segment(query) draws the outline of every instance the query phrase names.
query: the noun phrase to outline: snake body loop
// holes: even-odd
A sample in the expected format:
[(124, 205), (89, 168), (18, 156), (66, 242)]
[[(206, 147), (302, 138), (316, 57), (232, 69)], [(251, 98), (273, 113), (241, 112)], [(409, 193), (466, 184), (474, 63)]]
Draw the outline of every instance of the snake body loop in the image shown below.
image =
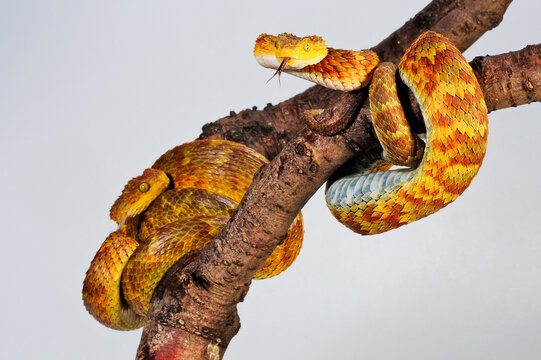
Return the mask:
[[(231, 217), (251, 182), (253, 176), (260, 166), (268, 162), (263, 156), (245, 146), (228, 141), (214, 140), (199, 140), (170, 149), (156, 161), (153, 166), (129, 182), (111, 209), (111, 218), (119, 224), (119, 229), (108, 236), (92, 261), (83, 284), (83, 300), (88, 311), (103, 324), (116, 330), (131, 330), (144, 325), (145, 317), (155, 287), (167, 270), (184, 255), (209, 243)], [(300, 251), (303, 235), (302, 217), (300, 213), (289, 229), (287, 238), (278, 246), (256, 273), (254, 278), (263, 279), (277, 275), (291, 265)]]
[[(362, 234), (375, 234), (387, 231), (434, 213), (456, 199), (469, 185), (479, 170), (485, 153), (488, 131), (487, 111), (482, 92), (473, 71), (458, 49), (443, 36), (431, 31), (423, 33), (408, 49), (397, 67), (401, 78), (417, 98), (425, 122), (427, 142), (423, 143), (410, 129), (396, 93), (395, 75), (396, 69), (393, 64), (385, 63), (378, 66), (377, 56), (370, 51), (353, 51), (329, 49), (328, 53), (318, 65), (298, 58), (302, 51), (310, 47), (305, 44), (323, 41), (312, 37), (298, 38), (286, 33), (276, 36), (263, 34), (257, 39), (254, 51), (255, 58), (262, 65), (299, 76), (336, 90), (354, 90), (364, 86), (372, 79), (369, 93), (373, 126), (384, 151), (369, 160), (361, 159), (356, 164), (328, 183), (326, 193), (327, 204), (334, 216), (347, 227)], [(350, 70), (351, 62), (344, 59), (365, 58), (357, 64), (363, 68)], [(409, 169), (388, 170), (393, 165), (405, 166)], [(291, 58), (296, 59), (295, 67), (287, 67)], [(308, 65), (302, 69), (298, 63), (302, 60)], [(323, 67), (325, 75), (319, 74)]]

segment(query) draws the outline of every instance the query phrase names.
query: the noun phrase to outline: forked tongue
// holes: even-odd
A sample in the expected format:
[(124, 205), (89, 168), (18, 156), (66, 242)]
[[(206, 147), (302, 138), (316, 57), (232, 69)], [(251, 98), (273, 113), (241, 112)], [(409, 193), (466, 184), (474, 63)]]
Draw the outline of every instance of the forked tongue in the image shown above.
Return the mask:
[(266, 83), (267, 83), (274, 78), (277, 74), (278, 76), (278, 80), (280, 85), (281, 85), (280, 80), (280, 76), (286, 64), (291, 58), (289, 57), (284, 57), (281, 63), (275, 73), (268, 79)]

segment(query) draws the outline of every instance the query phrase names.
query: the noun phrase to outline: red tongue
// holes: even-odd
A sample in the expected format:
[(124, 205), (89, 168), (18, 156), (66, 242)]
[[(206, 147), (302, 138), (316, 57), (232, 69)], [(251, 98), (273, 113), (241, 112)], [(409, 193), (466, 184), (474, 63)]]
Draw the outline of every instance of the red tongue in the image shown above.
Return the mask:
[(282, 71), (286, 64), (291, 58), (289, 57), (284, 57), (281, 63), (276, 71), (266, 83), (267, 83), (273, 78), (277, 75), (278, 75), (278, 79), (280, 85), (280, 76)]

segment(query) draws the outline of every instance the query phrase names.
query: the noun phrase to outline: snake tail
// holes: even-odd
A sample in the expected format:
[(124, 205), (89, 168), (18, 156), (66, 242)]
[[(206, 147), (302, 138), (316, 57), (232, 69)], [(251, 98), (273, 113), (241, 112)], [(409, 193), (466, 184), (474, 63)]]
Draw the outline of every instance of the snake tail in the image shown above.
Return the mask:
[(302, 120), (308, 129), (317, 134), (325, 136), (331, 136), (336, 134), (345, 129), (349, 123), (351, 119), (346, 116), (339, 117), (338, 119), (331, 122), (324, 123), (317, 120), (316, 117), (322, 114), (325, 111), (321, 109), (309, 109), (304, 112), (302, 116)]

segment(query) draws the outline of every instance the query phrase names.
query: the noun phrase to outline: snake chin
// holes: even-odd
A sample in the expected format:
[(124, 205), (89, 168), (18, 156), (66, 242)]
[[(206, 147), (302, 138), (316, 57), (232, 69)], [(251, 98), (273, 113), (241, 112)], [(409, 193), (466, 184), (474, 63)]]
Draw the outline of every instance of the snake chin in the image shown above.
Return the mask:
[(282, 63), (284, 63), (281, 70), (298, 70), (302, 69), (307, 66), (317, 64), (327, 56), (326, 51), (325, 54), (314, 56), (310, 58), (306, 59), (298, 58), (291, 54), (287, 54), (290, 56), (278, 57), (283, 58)]
[(129, 216), (131, 216), (131, 214), (127, 214), (129, 215), (123, 217), (119, 220), (117, 230), (119, 230), (124, 226), (125, 226), (126, 223)]

